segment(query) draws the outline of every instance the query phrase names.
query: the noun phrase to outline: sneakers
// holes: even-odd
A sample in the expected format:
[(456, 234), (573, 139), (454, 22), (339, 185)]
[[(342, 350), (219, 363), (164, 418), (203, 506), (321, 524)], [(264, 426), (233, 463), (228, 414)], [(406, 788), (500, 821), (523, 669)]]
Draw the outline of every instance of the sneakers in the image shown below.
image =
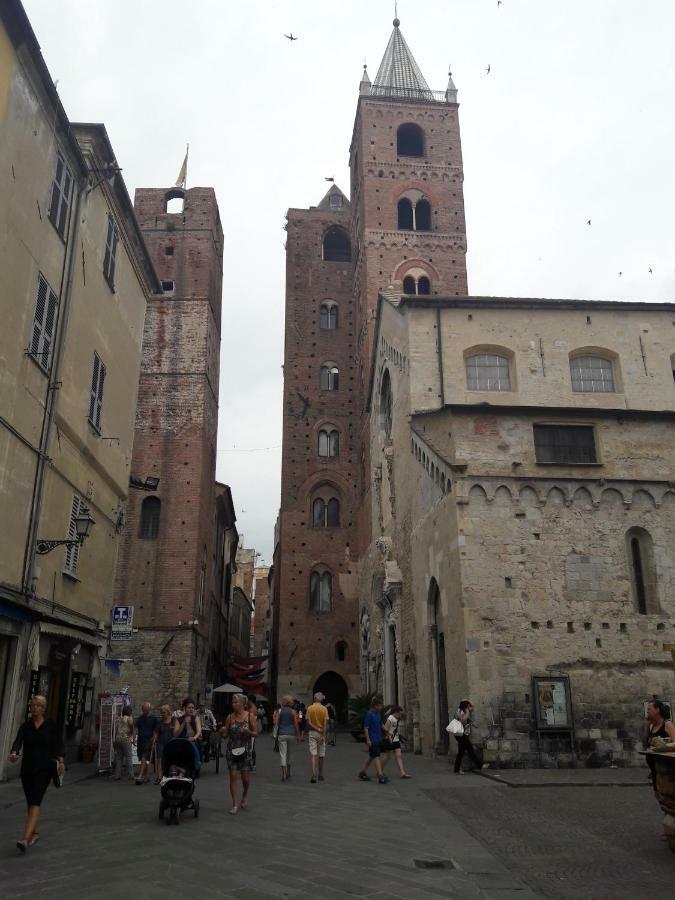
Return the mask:
[(387, 784), (389, 783), (389, 779), (388, 777), (383, 775), (378, 778), (379, 785), (380, 784)]
[(370, 777), (364, 772), (363, 771), (358, 773), (358, 778), (363, 781), (370, 781)]

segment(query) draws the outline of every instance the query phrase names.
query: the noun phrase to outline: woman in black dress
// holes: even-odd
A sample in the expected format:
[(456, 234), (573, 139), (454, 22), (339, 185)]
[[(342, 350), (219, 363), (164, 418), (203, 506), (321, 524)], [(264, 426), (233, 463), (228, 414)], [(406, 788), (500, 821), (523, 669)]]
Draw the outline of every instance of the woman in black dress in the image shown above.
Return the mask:
[(234, 694), (232, 700), (233, 711), (219, 730), (221, 736), (228, 738), (226, 753), (232, 802), (231, 814), (236, 815), (238, 811), (237, 798), (237, 772), (240, 773), (243, 789), (241, 801), (239, 805), (240, 809), (246, 809), (252, 765), (252, 740), (257, 734), (257, 721), (247, 708), (248, 698), (243, 694)]
[(23, 853), (39, 839), (37, 829), (41, 803), (48, 785), (56, 773), (62, 775), (64, 771), (64, 753), (63, 742), (57, 725), (50, 720), (45, 719), (46, 697), (36, 694), (31, 700), (30, 705), (31, 718), (22, 724), (11, 749), (10, 761), (15, 763), (22, 749), (21, 779), (27, 803), (27, 816), (23, 834), (16, 846)]

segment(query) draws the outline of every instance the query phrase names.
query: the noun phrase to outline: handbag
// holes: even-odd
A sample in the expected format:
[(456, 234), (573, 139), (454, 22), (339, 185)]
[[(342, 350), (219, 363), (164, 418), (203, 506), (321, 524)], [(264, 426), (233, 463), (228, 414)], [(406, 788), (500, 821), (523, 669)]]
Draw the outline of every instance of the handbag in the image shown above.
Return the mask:
[(55, 788), (59, 788), (63, 786), (64, 775), (59, 774), (59, 763), (57, 759), (52, 759), (52, 781)]
[(446, 727), (446, 731), (451, 734), (457, 737), (464, 735), (464, 726), (460, 720), (456, 718), (452, 718)]

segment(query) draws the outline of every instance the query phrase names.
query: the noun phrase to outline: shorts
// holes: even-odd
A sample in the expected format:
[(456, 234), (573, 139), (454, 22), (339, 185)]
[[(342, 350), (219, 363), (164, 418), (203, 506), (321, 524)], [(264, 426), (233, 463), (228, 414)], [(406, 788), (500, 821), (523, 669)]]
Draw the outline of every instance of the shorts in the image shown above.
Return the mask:
[(137, 756), (140, 762), (149, 760), (151, 753), (151, 740), (141, 740), (139, 739), (137, 743)]
[(372, 759), (378, 758), (381, 754), (382, 750), (381, 743), (377, 742), (378, 743), (372, 742), (369, 748), (369, 757)]
[(391, 752), (394, 748), (393, 743), (388, 739), (384, 739), (380, 746), (381, 752), (384, 753)]
[(27, 806), (40, 806), (45, 793), (48, 786), (53, 777), (52, 773), (45, 771), (41, 771), (33, 773), (21, 775), (21, 780), (26, 800)]
[(320, 732), (314, 731), (313, 730), (309, 732), (308, 742), (310, 755), (314, 756), (325, 757), (326, 753), (326, 743)]

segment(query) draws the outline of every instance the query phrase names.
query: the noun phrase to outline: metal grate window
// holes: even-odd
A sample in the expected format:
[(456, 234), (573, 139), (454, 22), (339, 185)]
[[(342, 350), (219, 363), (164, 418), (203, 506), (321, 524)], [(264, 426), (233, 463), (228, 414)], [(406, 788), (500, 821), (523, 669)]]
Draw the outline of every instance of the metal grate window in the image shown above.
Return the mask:
[(573, 392), (615, 392), (615, 386), (612, 360), (597, 356), (579, 356), (571, 359), (570, 364)]
[(103, 271), (104, 276), (110, 287), (114, 291), (114, 279), (116, 260), (116, 253), (119, 237), (119, 232), (115, 222), (111, 214), (108, 214), (108, 221), (106, 241), (104, 258)]
[(89, 408), (88, 420), (95, 429), (100, 432), (102, 404), (104, 385), (106, 374), (106, 368), (97, 353), (95, 351), (94, 355)]
[[(77, 539), (76, 520), (82, 510), (86, 505), (84, 501), (77, 495), (73, 495), (68, 530), (68, 539)], [(79, 560), (80, 544), (79, 543), (66, 548), (66, 552), (64, 566), (64, 571), (72, 575), (76, 575), (78, 570)]]
[(58, 306), (58, 299), (47, 283), (43, 276), (39, 273), (35, 310), (29, 351), (32, 358), (46, 373), (50, 369), (50, 358), (54, 335), (54, 331)]
[(472, 390), (495, 391), (511, 391), (511, 385), (508, 358), (497, 354), (487, 353), (481, 353), (466, 358), (465, 362), (467, 379), (467, 389)]
[(55, 173), (53, 181), (48, 217), (61, 237), (65, 239), (68, 223), (68, 215), (70, 206), (73, 180), (72, 175), (61, 154), (57, 151)]
[(540, 425), (534, 424), (533, 428), (536, 462), (543, 463), (591, 464), (597, 462), (597, 456), (595, 438), (595, 430), (593, 426), (571, 425)]

